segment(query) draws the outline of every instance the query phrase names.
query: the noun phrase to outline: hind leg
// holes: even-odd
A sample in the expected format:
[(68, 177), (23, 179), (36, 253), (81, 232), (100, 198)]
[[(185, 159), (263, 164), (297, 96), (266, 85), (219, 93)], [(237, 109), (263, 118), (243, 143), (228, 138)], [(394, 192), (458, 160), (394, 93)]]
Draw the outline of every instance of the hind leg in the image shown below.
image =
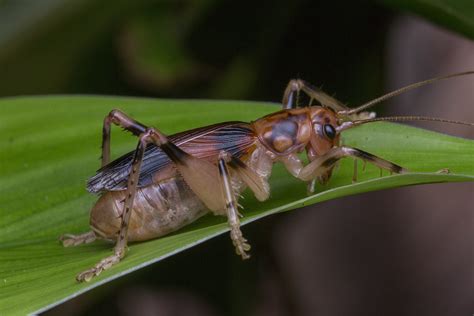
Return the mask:
[(102, 167), (110, 162), (110, 145), (111, 125), (112, 123), (119, 126), (135, 135), (135, 136), (139, 136), (146, 131), (147, 127), (141, 123), (133, 119), (123, 112), (117, 109), (114, 109), (105, 117), (103, 122), (102, 141)]
[[(133, 119), (123, 112), (117, 109), (114, 109), (104, 118), (102, 134), (102, 161), (101, 165), (102, 167), (109, 163), (110, 159), (110, 145), (111, 125), (112, 123), (119, 126), (137, 136), (145, 132), (147, 127), (139, 122)], [(99, 238), (92, 230), (78, 235), (68, 234), (61, 235), (59, 239), (63, 244), (63, 246), (67, 247), (90, 243)]]
[(97, 237), (93, 231), (90, 231), (85, 233), (77, 235), (69, 234), (65, 234), (60, 236), (59, 240), (62, 242), (64, 247), (77, 246), (77, 245), (90, 243), (96, 240), (98, 238)]
[(80, 282), (85, 281), (90, 281), (93, 277), (98, 275), (103, 271), (109, 268), (120, 261), (125, 255), (127, 244), (128, 226), (136, 193), (141, 164), (143, 159), (144, 152), (148, 143), (151, 141), (151, 135), (152, 131), (146, 129), (145, 133), (141, 134), (132, 164), (128, 180), (123, 212), (121, 216), (121, 224), (114, 250), (114, 254), (103, 259), (91, 268), (77, 275), (76, 280)]

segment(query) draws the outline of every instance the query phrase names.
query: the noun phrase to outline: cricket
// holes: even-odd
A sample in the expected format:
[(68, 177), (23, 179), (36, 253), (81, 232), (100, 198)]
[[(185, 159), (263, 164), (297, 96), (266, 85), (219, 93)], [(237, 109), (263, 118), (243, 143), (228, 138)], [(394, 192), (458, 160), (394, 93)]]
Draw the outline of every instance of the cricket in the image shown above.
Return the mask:
[[(412, 89), (444, 79), (474, 74), (474, 70), (434, 78), (409, 85), (372, 100), (362, 105), (351, 108), (303, 80), (294, 79), (289, 82), (284, 92), (281, 110), (249, 122), (230, 121), (194, 129), (167, 136), (157, 128), (142, 124), (118, 109), (112, 110), (103, 121), (101, 168), (88, 181), (86, 190), (100, 196), (90, 212), (90, 231), (78, 235), (66, 234), (59, 238), (65, 247), (75, 246), (101, 239), (116, 241), (113, 254), (105, 258), (89, 269), (78, 274), (76, 280), (86, 282), (118, 263), (125, 257), (128, 242), (151, 240), (175, 231), (210, 212), (227, 218), (232, 242), (238, 255), (245, 259), (249, 258), (250, 246), (240, 230), (239, 197), (245, 189), (249, 188), (260, 202), (269, 198), (270, 188), (268, 181), (274, 163), (281, 162), (291, 175), (307, 183), (309, 195), (314, 192), (316, 183), (325, 184), (330, 180), (333, 171), (339, 160), (346, 157), (372, 164), (383, 170), (398, 174), (410, 172), (405, 168), (395, 163), (356, 148), (341, 145), (340, 136), (345, 130), (369, 123), (380, 121), (433, 121), (474, 126), (474, 123), (421, 116), (403, 116), (375, 117), (375, 113), (365, 111), (374, 105)], [(110, 162), (110, 137), (112, 123), (139, 137), (136, 149)], [(310, 101), (300, 105), (300, 93), (306, 94)], [(355, 163), (353, 181), (357, 180), (357, 168)], [(304, 152), (307, 162), (298, 155)]]

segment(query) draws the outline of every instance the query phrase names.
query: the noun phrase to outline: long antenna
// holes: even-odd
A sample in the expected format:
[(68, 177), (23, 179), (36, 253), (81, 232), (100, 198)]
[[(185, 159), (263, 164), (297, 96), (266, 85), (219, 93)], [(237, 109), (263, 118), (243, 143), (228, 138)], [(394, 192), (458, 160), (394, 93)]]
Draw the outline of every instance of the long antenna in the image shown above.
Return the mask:
[(413, 89), (426, 85), (442, 80), (455, 77), (474, 74), (474, 71), (467, 71), (465, 72), (457, 73), (444, 76), (441, 76), (426, 80), (411, 84), (381, 96), (366, 103), (358, 107), (348, 110), (337, 111), (339, 114), (346, 115), (354, 114), (373, 106), (381, 102)]
[(399, 121), (397, 122), (404, 121), (430, 121), (448, 123), (464, 125), (469, 126), (474, 126), (474, 123), (467, 122), (463, 121), (452, 120), (441, 118), (434, 117), (416, 116), (394, 116), (392, 117), (383, 117), (367, 119), (360, 120), (354, 121), (352, 126), (356, 126), (367, 123), (371, 122), (384, 121)]

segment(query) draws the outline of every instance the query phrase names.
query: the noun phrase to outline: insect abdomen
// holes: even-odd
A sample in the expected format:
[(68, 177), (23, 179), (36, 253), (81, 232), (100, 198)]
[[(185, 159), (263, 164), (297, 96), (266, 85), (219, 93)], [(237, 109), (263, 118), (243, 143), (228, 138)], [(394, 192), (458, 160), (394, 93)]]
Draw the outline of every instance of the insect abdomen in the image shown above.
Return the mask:
[[(204, 205), (190, 189), (186, 184), (182, 178), (178, 176), (138, 189), (136, 195), (134, 202), (128, 230), (128, 241), (141, 241), (156, 238), (172, 232), (194, 221), (208, 212)], [(120, 228), (121, 218), (126, 191), (111, 191), (103, 194), (91, 210), (90, 224), (95, 233), (102, 238), (111, 239), (115, 239)]]

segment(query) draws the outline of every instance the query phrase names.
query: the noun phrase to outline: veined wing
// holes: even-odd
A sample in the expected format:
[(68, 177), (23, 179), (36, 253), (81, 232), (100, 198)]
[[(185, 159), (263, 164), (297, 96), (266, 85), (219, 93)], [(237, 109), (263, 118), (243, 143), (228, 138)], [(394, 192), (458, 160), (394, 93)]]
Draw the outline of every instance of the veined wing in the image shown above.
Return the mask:
[[(226, 122), (182, 132), (169, 136), (169, 140), (188, 153), (199, 158), (208, 158), (217, 156), (221, 150), (225, 150), (238, 157), (242, 156), (256, 141), (256, 136), (248, 123), (240, 122)], [(132, 151), (115, 160), (98, 170), (96, 174), (88, 180), (87, 186), (87, 190), (92, 193), (99, 193), (103, 191), (113, 191), (126, 189), (127, 181), (133, 159), (134, 151)], [(141, 167), (138, 186), (141, 187), (152, 184), (154, 175), (172, 164), (172, 162), (161, 149), (153, 144), (149, 144), (146, 149)]]

